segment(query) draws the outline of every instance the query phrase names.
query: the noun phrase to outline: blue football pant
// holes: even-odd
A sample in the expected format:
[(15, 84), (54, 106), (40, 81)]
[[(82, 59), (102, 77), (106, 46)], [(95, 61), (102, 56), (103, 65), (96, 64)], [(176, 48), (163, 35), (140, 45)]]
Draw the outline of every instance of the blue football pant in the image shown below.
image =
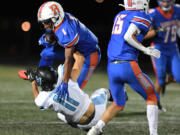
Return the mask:
[(167, 73), (171, 72), (173, 76), (176, 81), (176, 82), (180, 83), (180, 55), (178, 50), (175, 52), (170, 56), (164, 55), (166, 54), (161, 53), (161, 57), (159, 59), (151, 57), (151, 58), (153, 65), (154, 71), (156, 75), (158, 83), (158, 84), (162, 86), (165, 85), (165, 81)]
[(108, 63), (108, 67), (107, 72), (108, 70), (109, 83), (112, 96), (115, 104), (119, 107), (123, 109), (125, 105), (126, 101), (125, 90), (125, 83), (127, 84), (134, 90), (138, 93), (147, 101), (153, 101), (157, 102), (159, 99), (159, 97), (156, 91), (155, 90), (153, 85), (151, 81), (148, 77), (148, 76), (143, 73), (139, 67), (136, 61), (131, 61), (129, 62), (125, 62), (118, 64)]

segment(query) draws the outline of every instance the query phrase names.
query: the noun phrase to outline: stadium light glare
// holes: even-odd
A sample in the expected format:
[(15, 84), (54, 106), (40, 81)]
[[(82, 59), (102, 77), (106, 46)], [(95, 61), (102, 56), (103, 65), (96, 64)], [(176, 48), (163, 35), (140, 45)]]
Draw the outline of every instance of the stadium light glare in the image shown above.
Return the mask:
[(103, 0), (94, 0), (98, 3), (103, 3), (105, 1)]
[(21, 25), (21, 29), (26, 32), (30, 30), (31, 28), (31, 23), (28, 21), (24, 21)]

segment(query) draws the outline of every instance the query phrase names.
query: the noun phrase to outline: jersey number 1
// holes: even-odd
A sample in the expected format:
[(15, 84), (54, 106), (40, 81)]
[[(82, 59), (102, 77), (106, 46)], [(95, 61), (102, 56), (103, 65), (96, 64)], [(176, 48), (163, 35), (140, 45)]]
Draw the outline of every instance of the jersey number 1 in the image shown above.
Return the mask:
[(128, 15), (122, 14), (120, 15), (118, 15), (115, 20), (112, 31), (112, 34), (121, 34), (124, 22), (123, 19), (124, 18)]

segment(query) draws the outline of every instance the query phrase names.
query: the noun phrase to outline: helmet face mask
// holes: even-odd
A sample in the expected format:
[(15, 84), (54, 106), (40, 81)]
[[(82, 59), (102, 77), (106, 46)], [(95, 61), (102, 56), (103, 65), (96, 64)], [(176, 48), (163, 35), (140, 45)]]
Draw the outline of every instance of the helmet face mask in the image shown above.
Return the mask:
[(149, 0), (124, 0), (124, 6), (126, 10), (143, 10), (147, 13), (149, 9)]
[(166, 12), (170, 11), (173, 7), (175, 2), (175, 0), (158, 0), (158, 4), (163, 11)]
[(49, 20), (51, 20), (53, 28), (57, 27), (60, 23), (61, 24), (64, 18), (64, 12), (62, 6), (58, 3), (54, 1), (48, 1), (41, 5), (38, 11), (37, 18), (38, 16), (38, 22), (42, 22), (41, 23), (45, 22)]

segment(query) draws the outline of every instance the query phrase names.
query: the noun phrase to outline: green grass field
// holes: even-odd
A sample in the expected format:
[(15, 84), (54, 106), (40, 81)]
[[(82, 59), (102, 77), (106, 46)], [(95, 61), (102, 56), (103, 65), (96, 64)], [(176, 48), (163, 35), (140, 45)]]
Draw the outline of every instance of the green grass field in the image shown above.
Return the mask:
[[(0, 135), (85, 135), (86, 133), (78, 129), (72, 128), (68, 125), (64, 124), (57, 118), (55, 113), (51, 111), (44, 112), (38, 109), (35, 105), (30, 82), (19, 79), (17, 75), (18, 70), (24, 68), (21, 66), (10, 66), (0, 65)], [(129, 101), (128, 101), (124, 111), (118, 114), (104, 129), (104, 135), (148, 135), (148, 126), (146, 116), (146, 104), (144, 100), (136, 93), (127, 86), (127, 90), (129, 97)], [(167, 92), (165, 97), (161, 97), (163, 105), (168, 110), (165, 113), (161, 112), (159, 114), (159, 125), (158, 129), (159, 131), (159, 135), (180, 135), (180, 85), (176, 84), (170, 84), (167, 88)], [(85, 88), (85, 90), (90, 94), (96, 89), (102, 87), (108, 87), (108, 78), (106, 73), (102, 72), (96, 71), (92, 76)], [(152, 76), (151, 78), (154, 83), (154, 79)]]

